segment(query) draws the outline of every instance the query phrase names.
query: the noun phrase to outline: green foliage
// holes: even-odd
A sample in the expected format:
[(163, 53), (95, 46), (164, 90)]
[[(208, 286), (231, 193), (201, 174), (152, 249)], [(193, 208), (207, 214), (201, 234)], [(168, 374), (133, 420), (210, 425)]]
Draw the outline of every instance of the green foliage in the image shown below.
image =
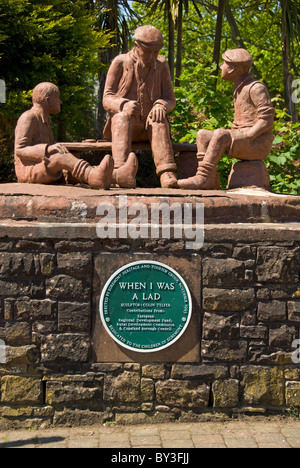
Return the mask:
[(100, 65), (99, 53), (110, 46), (111, 32), (96, 30), (96, 13), (86, 8), (86, 0), (0, 0), (0, 78), (6, 81), (7, 93), (7, 104), (0, 104), (0, 116), (1, 122), (0, 133), (2, 170), (0, 166), (0, 180), (7, 176), (7, 166), (12, 162), (14, 128), (21, 113), (31, 107), (32, 90), (39, 82), (50, 81), (59, 86), (63, 102), (62, 113), (53, 119), (56, 136), (58, 131), (68, 139), (80, 139), (95, 135), (95, 89)]
[(185, 64), (184, 71), (180, 79), (181, 86), (175, 88), (176, 102), (176, 108), (171, 117), (171, 126), (174, 140), (180, 142), (194, 142), (199, 129), (203, 128), (212, 130), (217, 128), (230, 126), (233, 117), (232, 100), (224, 90), (224, 88), (216, 87), (216, 77), (212, 74), (215, 70), (215, 65), (209, 66), (204, 65), (204, 63), (191, 60)]
[(67, 122), (67, 131), (70, 137), (77, 135), (87, 136), (87, 127), (94, 126), (94, 118), (93, 109), (95, 104), (94, 95), (95, 79), (99, 70), (99, 64), (98, 53), (103, 49), (108, 47), (110, 35), (106, 32), (95, 29), (96, 15), (85, 8), (86, 2), (82, 0), (69, 1), (53, 0), (0, 0), (0, 54), (1, 78), (5, 80), (9, 99), (7, 105), (0, 110), (7, 116), (16, 118), (23, 111), (31, 105), (29, 93), (26, 100), (19, 99), (20, 93), (31, 92), (37, 84), (43, 81), (51, 81), (59, 86), (64, 104), (59, 120)]
[(280, 106), (281, 100), (279, 97), (272, 100), (276, 106), (276, 118), (274, 128), (274, 141), (273, 148), (266, 163), (270, 176), (272, 184), (272, 189), (276, 192), (281, 193), (300, 194), (300, 181), (299, 177), (300, 159), (300, 123), (292, 123), (285, 109), (283, 111)]
[[(180, 142), (196, 143), (197, 132), (201, 129), (213, 130), (219, 128), (230, 128), (233, 120), (233, 108), (232, 86), (227, 83), (219, 83), (216, 88), (216, 78), (213, 74), (216, 65), (206, 66), (202, 62), (190, 61), (185, 64), (184, 71), (181, 77), (181, 86), (175, 88), (176, 102), (176, 107), (170, 118), (173, 141)], [(226, 188), (228, 177), (233, 160), (225, 156), (220, 162), (218, 167), (220, 174), (222, 188)]]

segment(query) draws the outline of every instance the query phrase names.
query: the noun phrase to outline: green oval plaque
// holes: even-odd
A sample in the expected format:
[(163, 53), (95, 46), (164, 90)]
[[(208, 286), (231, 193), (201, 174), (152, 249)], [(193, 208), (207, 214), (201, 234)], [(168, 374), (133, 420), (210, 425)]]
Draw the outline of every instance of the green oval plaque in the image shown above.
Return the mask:
[(100, 314), (102, 322), (106, 330), (113, 340), (123, 347), (136, 352), (145, 353), (160, 351), (174, 344), (184, 333), (190, 321), (192, 310), (191, 294), (184, 280), (175, 270), (164, 264), (152, 261), (138, 261), (127, 265), (115, 272), (107, 282), (102, 292), (100, 300)]

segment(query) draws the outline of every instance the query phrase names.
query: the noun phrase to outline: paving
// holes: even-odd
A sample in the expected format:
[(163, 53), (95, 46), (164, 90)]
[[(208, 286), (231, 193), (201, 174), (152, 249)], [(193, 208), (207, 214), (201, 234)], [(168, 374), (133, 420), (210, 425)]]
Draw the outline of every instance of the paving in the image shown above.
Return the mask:
[[(43, 430), (32, 430), (0, 431), (0, 448), (75, 448), (130, 449), (163, 449), (169, 453), (176, 449), (219, 448), (300, 448), (300, 419), (283, 419), (250, 421), (238, 420), (223, 422), (178, 423), (153, 425), (119, 426), (112, 424), (100, 426), (73, 428), (58, 428)], [(123, 456), (121, 451), (118, 456)]]

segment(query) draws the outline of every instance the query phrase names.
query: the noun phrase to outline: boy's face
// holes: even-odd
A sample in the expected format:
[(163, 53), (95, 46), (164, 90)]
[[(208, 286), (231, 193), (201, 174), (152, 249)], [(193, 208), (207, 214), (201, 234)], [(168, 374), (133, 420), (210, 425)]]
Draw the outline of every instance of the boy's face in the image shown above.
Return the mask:
[(235, 81), (242, 76), (237, 66), (235, 66), (235, 65), (225, 61), (223, 65), (221, 65), (222, 75), (222, 79), (228, 81)]
[(61, 106), (62, 102), (60, 98), (60, 92), (58, 91), (56, 91), (50, 95), (47, 99), (49, 111), (50, 114), (59, 114), (61, 111)]

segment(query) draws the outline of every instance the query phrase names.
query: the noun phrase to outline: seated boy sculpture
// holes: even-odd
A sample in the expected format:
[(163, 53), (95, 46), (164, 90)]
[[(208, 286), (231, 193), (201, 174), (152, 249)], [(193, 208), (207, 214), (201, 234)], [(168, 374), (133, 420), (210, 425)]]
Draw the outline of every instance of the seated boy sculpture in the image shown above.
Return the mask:
[(244, 49), (229, 50), (223, 55), (224, 63), (221, 67), (222, 79), (234, 82), (234, 96), (235, 118), (231, 129), (219, 129), (212, 131), (203, 129), (197, 133), (197, 148), (198, 168), (196, 176), (185, 179), (178, 180), (178, 186), (183, 189), (197, 189), (201, 190), (220, 189), (220, 184), (217, 169), (218, 163), (224, 154), (237, 159), (251, 161), (261, 161), (267, 159), (272, 147), (273, 139), (273, 126), (275, 111), (270, 99), (268, 90), (264, 84), (256, 80), (249, 72), (253, 62), (251, 55)]
[(111, 179), (113, 168), (113, 159), (109, 154), (105, 157), (99, 166), (93, 167), (89, 163), (74, 156), (61, 144), (55, 142), (52, 130), (50, 115), (60, 113), (62, 103), (58, 87), (54, 84), (45, 82), (36, 86), (33, 92), (33, 107), (21, 115), (18, 121), (15, 132), (15, 170), (18, 181), (22, 183), (47, 184), (53, 184), (66, 179), (74, 185), (81, 183), (87, 184), (94, 189), (110, 189)]

